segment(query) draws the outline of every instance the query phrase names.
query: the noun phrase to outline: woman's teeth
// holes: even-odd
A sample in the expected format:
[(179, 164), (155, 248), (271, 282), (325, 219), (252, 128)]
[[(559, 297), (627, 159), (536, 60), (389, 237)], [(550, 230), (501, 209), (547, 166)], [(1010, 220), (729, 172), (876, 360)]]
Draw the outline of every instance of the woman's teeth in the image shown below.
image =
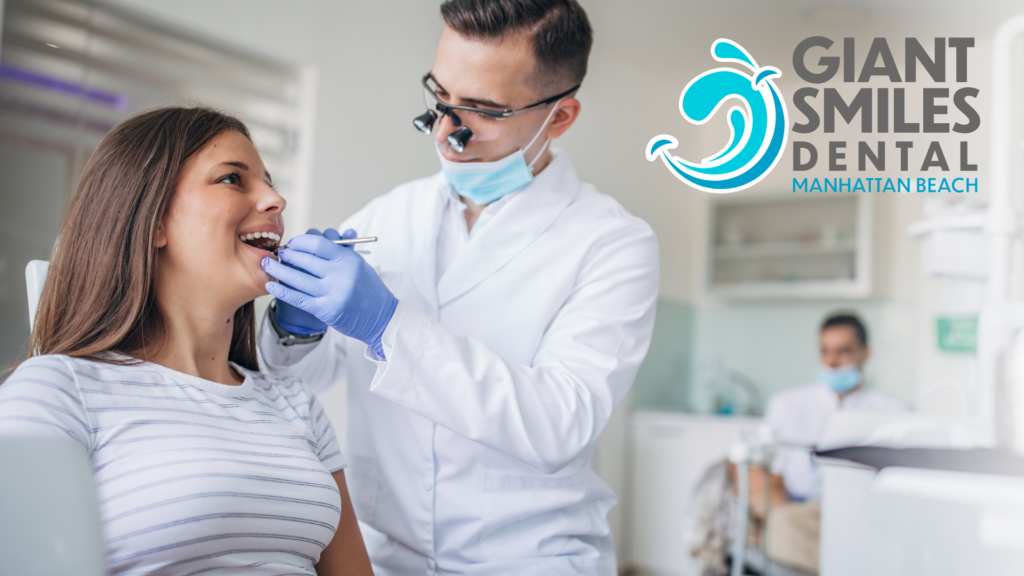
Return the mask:
[(277, 234), (272, 232), (258, 232), (256, 233), (250, 233), (242, 235), (239, 235), (239, 239), (243, 241), (256, 239), (261, 238), (269, 238), (279, 242), (281, 237)]
[(281, 238), (278, 234), (271, 232), (258, 232), (254, 233), (250, 233), (237, 236), (242, 242), (272, 253), (279, 243)]

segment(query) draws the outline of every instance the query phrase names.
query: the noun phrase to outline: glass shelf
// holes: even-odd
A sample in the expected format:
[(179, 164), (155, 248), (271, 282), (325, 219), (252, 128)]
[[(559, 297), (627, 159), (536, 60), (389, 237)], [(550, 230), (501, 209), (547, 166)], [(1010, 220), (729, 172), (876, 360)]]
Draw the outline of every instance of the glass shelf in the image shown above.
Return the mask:
[(709, 233), (706, 254), (705, 286), (708, 294), (730, 298), (803, 298), (826, 297), (862, 298), (870, 295), (870, 220), (869, 199), (859, 195), (835, 196), (802, 196), (760, 194), (752, 197), (715, 198), (709, 204)]
[(850, 241), (831, 246), (809, 246), (795, 242), (789, 243), (785, 242), (752, 244), (731, 246), (727, 245), (715, 246), (714, 257), (718, 259), (730, 259), (798, 256), (840, 254), (850, 254), (856, 252), (856, 241)]

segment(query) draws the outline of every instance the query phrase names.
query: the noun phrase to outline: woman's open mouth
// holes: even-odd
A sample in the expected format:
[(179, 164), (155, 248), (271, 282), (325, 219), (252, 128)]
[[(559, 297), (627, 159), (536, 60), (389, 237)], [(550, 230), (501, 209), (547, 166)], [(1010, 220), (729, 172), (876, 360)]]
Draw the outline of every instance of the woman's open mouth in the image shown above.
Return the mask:
[(247, 245), (264, 250), (272, 254), (276, 254), (276, 249), (280, 242), (280, 236), (272, 232), (257, 232), (240, 235), (238, 237), (240, 241)]

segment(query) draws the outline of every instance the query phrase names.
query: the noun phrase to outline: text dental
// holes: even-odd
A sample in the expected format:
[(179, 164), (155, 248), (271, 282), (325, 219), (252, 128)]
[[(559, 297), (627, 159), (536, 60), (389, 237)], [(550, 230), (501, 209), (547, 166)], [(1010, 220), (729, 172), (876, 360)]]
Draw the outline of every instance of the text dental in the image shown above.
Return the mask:
[[(834, 133), (837, 114), (849, 125), (860, 115), (860, 133), (897, 134), (969, 134), (980, 126), (980, 117), (970, 102), (980, 93), (977, 88), (962, 85), (952, 93), (952, 104), (964, 118), (951, 125), (946, 119), (951, 89), (946, 87), (922, 88), (922, 118), (907, 119), (905, 88), (861, 88), (847, 101), (836, 88), (801, 87), (793, 95), (794, 105), (807, 120), (793, 124), (793, 133), (806, 134), (822, 129), (825, 134)], [(936, 83), (947, 83), (946, 57), (948, 48), (952, 55), (955, 83), (967, 82), (968, 49), (974, 47), (974, 38), (935, 38), (931, 57), (916, 38), (905, 38), (904, 72), (902, 77), (885, 38), (874, 38), (858, 75), (855, 65), (855, 42), (853, 38), (843, 38), (842, 56), (832, 55), (833, 40), (816, 35), (800, 42), (794, 51), (793, 64), (798, 77), (812, 84), (820, 84), (833, 79), (842, 68), (843, 82), (866, 83), (873, 77), (887, 78), (891, 83), (915, 83), (918, 78), (918, 65)], [(923, 177), (912, 183), (912, 178), (833, 178), (793, 178), (793, 192), (930, 192), (977, 193), (978, 178)], [(959, 172), (977, 172), (977, 165), (970, 162), (967, 141), (960, 141), (955, 158), (937, 140), (930, 142), (922, 155), (912, 141), (895, 141), (888, 159), (890, 170), (894, 169), (897, 154), (900, 172), (937, 170), (948, 173), (951, 158), (958, 162)], [(856, 152), (848, 150), (846, 141), (829, 141), (828, 146), (828, 171), (843, 172), (847, 170), (847, 154), (856, 155), (858, 171), (864, 172), (869, 162), (876, 171), (885, 171), (887, 166), (886, 142), (858, 141)], [(818, 150), (810, 142), (793, 140), (793, 171), (810, 171), (818, 163)], [(807, 64), (814, 59), (808, 52), (826, 50), (812, 68)]]

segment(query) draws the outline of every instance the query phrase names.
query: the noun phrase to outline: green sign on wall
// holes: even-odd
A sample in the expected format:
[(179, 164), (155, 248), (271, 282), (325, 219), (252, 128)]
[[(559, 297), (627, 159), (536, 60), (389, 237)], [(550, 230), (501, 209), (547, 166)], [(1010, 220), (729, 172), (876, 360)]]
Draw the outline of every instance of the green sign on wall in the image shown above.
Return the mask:
[(936, 321), (939, 350), (955, 352), (975, 352), (977, 347), (977, 334), (978, 316), (949, 317), (938, 317)]

